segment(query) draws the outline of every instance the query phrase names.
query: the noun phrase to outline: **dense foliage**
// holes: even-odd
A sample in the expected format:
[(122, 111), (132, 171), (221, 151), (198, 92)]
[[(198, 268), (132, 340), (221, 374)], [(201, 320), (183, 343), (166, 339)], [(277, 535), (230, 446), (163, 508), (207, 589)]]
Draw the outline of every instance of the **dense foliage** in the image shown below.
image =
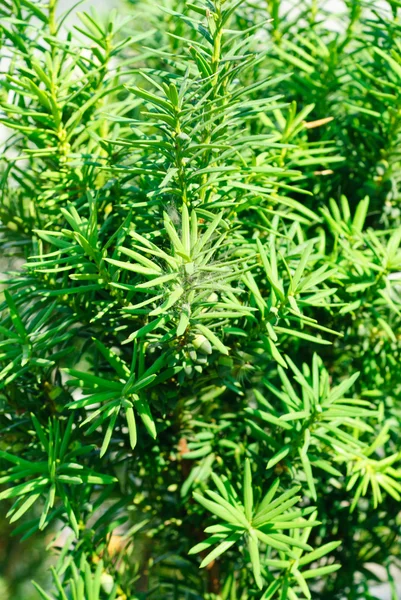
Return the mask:
[[(52, 589), (35, 584), (38, 598), (46, 600), (220, 599), (229, 600), (374, 599), (370, 587), (377, 577), (371, 563), (382, 566), (397, 598), (392, 569), (399, 563), (401, 479), (400, 449), (401, 193), (401, 3), (397, 0), (382, 3), (347, 0), (339, 20), (315, 0), (288, 3), (209, 0), (166, 0), (159, 6), (139, 0), (101, 18), (94, 12), (60, 15), (54, 1), (2, 0), (0, 34), (2, 65), (1, 122), (8, 132), (1, 161), (0, 215), (2, 252), (10, 265), (4, 279), (0, 332), (0, 496), (22, 553), (45, 537), (54, 561)], [(18, 581), (10, 582), (6, 597), (17, 598)]]

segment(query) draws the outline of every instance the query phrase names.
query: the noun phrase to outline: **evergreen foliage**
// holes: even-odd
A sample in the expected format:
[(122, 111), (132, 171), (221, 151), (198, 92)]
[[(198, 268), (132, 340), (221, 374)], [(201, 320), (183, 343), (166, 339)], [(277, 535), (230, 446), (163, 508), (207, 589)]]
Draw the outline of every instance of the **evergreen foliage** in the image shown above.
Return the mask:
[(316, 0), (251, 2), (244, 0), (164, 0), (161, 6), (139, 0), (101, 18), (93, 11), (78, 13), (78, 23), (57, 11), (56, 0), (2, 0), (0, 34), (2, 65), (1, 123), (8, 129), (0, 169), (0, 239), (3, 255), (11, 265), (4, 277), (0, 332), (0, 500), (21, 546), (51, 534), (49, 552), (56, 556), (51, 590), (34, 585), (41, 600), (133, 600), (137, 598), (233, 600), (370, 599), (376, 576), (370, 564), (382, 565), (397, 599), (392, 569), (399, 564), (401, 479), (400, 450), (401, 244), (401, 3), (346, 0), (340, 20)]

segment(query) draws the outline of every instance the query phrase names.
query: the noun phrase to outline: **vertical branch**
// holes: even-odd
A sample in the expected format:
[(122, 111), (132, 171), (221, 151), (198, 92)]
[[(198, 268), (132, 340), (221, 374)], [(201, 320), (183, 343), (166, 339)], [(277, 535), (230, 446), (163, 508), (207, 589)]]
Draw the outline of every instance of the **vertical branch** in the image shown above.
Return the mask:
[(49, 0), (48, 11), (49, 9), (49, 31), (51, 36), (55, 36), (57, 33), (56, 9), (57, 7), (57, 0)]

